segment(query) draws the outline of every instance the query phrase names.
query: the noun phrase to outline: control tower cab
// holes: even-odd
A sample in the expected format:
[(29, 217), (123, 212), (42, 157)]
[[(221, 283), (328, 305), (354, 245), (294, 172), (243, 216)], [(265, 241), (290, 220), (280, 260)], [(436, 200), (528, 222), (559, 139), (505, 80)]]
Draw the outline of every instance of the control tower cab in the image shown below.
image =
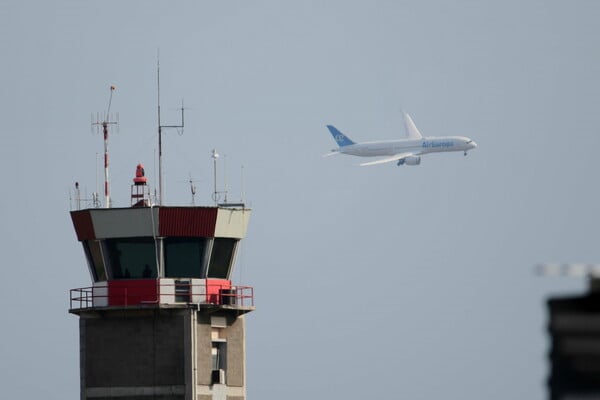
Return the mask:
[(101, 307), (162, 305), (173, 306), (192, 304), (202, 306), (230, 306), (239, 311), (252, 305), (252, 288), (232, 286), (230, 277), (239, 241), (244, 237), (251, 210), (219, 207), (136, 207), (132, 208), (90, 209), (71, 212), (78, 240), (82, 243), (93, 282), (93, 287), (72, 290), (72, 308), (76, 310)]
[(250, 211), (242, 205), (205, 207), (182, 207), (148, 206), (146, 181), (142, 169), (132, 187), (132, 208), (95, 208), (72, 211), (71, 216), (77, 237), (82, 244), (92, 282), (92, 286), (70, 290), (70, 312), (80, 317), (80, 344), (81, 399), (132, 399), (241, 400), (246, 398), (245, 349), (245, 323), (243, 315), (254, 310), (253, 288), (232, 284), (231, 276), (240, 242), (246, 234)]

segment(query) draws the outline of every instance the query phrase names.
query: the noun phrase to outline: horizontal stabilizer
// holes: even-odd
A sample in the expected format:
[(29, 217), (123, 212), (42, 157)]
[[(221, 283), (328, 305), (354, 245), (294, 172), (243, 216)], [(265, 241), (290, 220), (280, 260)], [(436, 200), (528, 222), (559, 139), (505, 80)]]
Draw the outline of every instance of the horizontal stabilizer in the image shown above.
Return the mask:
[(393, 156), (369, 162), (358, 164), (361, 166), (368, 166), (382, 164), (397, 161), (413, 155), (415, 154), (410, 152), (406, 152), (404, 153), (400, 153)]

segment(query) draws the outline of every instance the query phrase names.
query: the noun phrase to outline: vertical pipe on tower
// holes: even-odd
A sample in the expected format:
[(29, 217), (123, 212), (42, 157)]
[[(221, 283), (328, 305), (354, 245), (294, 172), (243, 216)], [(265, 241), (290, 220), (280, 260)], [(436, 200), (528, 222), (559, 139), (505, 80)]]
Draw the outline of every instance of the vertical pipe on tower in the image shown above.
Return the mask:
[(105, 207), (110, 208), (109, 180), (108, 167), (108, 124), (105, 120), (102, 124), (103, 128), (104, 138), (104, 161), (105, 189)]

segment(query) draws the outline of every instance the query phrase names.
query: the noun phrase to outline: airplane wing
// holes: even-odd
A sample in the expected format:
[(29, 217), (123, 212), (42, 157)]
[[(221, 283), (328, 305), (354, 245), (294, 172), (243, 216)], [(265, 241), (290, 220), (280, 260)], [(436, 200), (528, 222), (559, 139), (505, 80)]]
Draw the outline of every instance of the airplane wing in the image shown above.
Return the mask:
[(358, 164), (361, 166), (368, 166), (373, 165), (382, 164), (390, 162), (398, 161), (409, 156), (415, 155), (415, 153), (411, 152), (403, 152), (405, 153), (400, 153), (390, 157), (388, 157), (374, 161)]

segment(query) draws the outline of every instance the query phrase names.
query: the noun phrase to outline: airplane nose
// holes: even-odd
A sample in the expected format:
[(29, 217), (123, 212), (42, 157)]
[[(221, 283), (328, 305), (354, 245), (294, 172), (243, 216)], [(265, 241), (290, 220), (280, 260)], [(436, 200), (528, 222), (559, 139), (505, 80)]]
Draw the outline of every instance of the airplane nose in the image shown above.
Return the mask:
[(477, 148), (477, 143), (473, 141), (471, 143), (472, 148)]

